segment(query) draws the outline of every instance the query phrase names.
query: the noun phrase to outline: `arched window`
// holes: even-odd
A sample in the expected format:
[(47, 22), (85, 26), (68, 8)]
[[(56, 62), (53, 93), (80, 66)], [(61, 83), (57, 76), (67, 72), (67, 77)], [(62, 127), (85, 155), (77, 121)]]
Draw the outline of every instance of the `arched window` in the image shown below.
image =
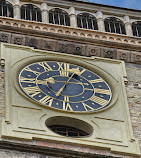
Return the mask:
[(52, 9), (54, 10), (50, 10), (49, 13), (49, 23), (61, 25), (68, 26), (70, 26), (70, 19), (68, 13), (60, 9)]
[(83, 28), (95, 30), (98, 30), (97, 22), (96, 18), (92, 15), (87, 13), (81, 13), (83, 14), (78, 14), (77, 17), (77, 23), (78, 27)]
[(10, 3), (5, 1), (1, 1), (0, 4), (0, 16), (11, 17), (13, 17), (13, 7)]
[(106, 33), (107, 32), (115, 33), (122, 34), (126, 34), (124, 23), (120, 20), (116, 18), (112, 17), (111, 18), (107, 18), (104, 20), (105, 26)]
[(136, 21), (138, 22), (134, 22), (132, 25), (133, 33), (134, 36), (141, 37), (141, 21)]
[(21, 18), (27, 20), (36, 21), (41, 22), (42, 21), (41, 18), (41, 11), (37, 6), (30, 4), (25, 4), (27, 5), (22, 5), (21, 8)]

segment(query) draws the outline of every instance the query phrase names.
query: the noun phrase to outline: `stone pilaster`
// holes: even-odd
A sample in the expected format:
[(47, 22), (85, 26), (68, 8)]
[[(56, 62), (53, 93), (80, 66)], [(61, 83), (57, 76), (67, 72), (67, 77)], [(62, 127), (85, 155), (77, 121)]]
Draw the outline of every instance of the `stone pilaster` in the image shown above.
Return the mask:
[(69, 12), (70, 10), (70, 26), (76, 28), (77, 28), (77, 19), (76, 12), (74, 7), (70, 7)]
[(97, 14), (97, 18), (98, 30), (102, 32), (105, 32), (105, 27), (104, 22), (103, 13), (100, 11), (98, 11)]
[(41, 5), (42, 15), (42, 22), (47, 23), (49, 23), (49, 15), (48, 6), (44, 1)]
[(129, 16), (124, 16), (124, 20), (125, 24), (126, 34), (129, 36), (133, 36), (132, 26), (132, 22), (131, 24)]
[(13, 5), (14, 13), (14, 18), (16, 19), (20, 19), (21, 18), (20, 5), (20, 1), (18, 0), (14, 0), (14, 7)]

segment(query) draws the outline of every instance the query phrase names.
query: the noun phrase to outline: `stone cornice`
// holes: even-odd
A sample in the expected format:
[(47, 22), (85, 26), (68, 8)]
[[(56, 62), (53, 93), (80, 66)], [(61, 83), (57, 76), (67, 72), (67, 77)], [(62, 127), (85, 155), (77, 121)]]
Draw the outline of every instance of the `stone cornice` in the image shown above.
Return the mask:
[[(50, 34), (51, 35), (52, 34), (54, 39), (60, 36), (65, 38), (66, 36), (66, 39), (75, 40), (79, 40), (79, 43), (87, 42), (92, 43), (96, 43), (100, 45), (105, 45), (110, 47), (131, 50), (141, 51), (141, 38), (130, 36), (118, 34), (104, 32), (100, 32), (96, 30), (87, 30), (85, 29), (68, 27), (59, 25), (47, 24), (39, 22), (36, 22), (18, 19), (8, 18), (4, 17), (0, 17), (1, 29), (1, 30), (11, 32), (16, 32), (14, 33), (21, 31), (21, 34), (27, 34), (27, 32), (33, 34), (33, 32), (36, 32), (36, 36), (40, 36), (45, 37)], [(53, 35), (55, 32), (55, 36)], [(4, 29), (8, 28), (7, 29), (7, 30)]]

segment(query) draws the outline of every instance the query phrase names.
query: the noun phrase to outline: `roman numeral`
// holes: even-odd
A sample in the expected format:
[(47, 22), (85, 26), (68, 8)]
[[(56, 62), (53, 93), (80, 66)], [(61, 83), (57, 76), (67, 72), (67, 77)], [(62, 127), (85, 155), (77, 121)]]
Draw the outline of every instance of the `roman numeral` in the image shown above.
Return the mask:
[(80, 75), (86, 71), (86, 69), (83, 69), (83, 70), (79, 72), (79, 76)]
[(31, 72), (37, 75), (37, 76), (41, 74), (41, 72), (35, 71), (31, 69), (28, 67), (27, 67), (23, 70)]
[[(82, 102), (83, 106), (85, 109), (85, 111), (92, 111), (95, 109), (90, 106)], [(89, 109), (90, 109), (91, 110), (89, 110)]]
[(90, 83), (96, 83), (103, 82), (103, 79), (99, 79), (101, 78), (93, 80), (89, 80)]
[(106, 105), (108, 101), (99, 97), (98, 97), (94, 95), (89, 99), (92, 101), (100, 105), (105, 106)]
[(40, 103), (47, 104), (51, 107), (53, 100), (52, 98), (51, 100), (51, 97), (47, 95), (38, 101), (42, 102)]
[(85, 88), (83, 89), (86, 90), (95, 91), (93, 89)]
[[(58, 69), (61, 76), (65, 76), (69, 77), (69, 72), (70, 68), (69, 67), (70, 65), (66, 63), (58, 63), (60, 62), (57, 63), (59, 67)], [(64, 65), (64, 69), (63, 67)]]
[(68, 102), (69, 102), (69, 97), (68, 96), (64, 96), (63, 106), (63, 110), (66, 110), (73, 111), (72, 107), (71, 106)]
[(23, 88), (25, 92), (31, 96), (32, 97), (33, 97), (41, 93), (41, 92), (37, 86), (33, 87), (27, 87)]
[(107, 95), (111, 95), (111, 92), (112, 91), (103, 89), (95, 88), (95, 93), (106, 94)]
[(33, 83), (35, 84), (35, 78), (26, 78), (21, 76), (20, 79), (19, 77), (20, 82)]
[(39, 62), (41, 63), (37, 63), (43, 68), (44, 68), (44, 71), (49, 71), (54, 70), (46, 63), (48, 62)]

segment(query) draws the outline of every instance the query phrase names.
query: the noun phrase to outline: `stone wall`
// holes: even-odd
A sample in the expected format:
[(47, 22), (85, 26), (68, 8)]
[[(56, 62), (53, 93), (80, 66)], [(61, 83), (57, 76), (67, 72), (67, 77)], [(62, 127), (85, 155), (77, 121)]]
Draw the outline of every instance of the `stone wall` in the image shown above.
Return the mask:
[(133, 129), (134, 137), (139, 139), (140, 149), (141, 149), (141, 118), (141, 65), (131, 64), (127, 63), (129, 64), (126, 64), (126, 68), (128, 77), (128, 85), (126, 86), (128, 101), (128, 103), (130, 111), (130, 115)]

